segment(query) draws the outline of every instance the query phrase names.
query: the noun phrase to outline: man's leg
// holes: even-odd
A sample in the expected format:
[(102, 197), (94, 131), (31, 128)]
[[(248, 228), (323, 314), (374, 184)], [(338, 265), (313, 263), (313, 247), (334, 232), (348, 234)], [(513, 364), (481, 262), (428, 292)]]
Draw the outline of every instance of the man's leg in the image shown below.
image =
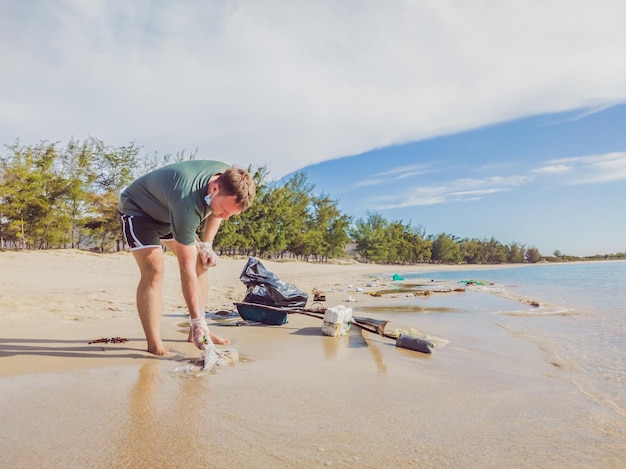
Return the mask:
[(148, 247), (143, 249), (133, 250), (132, 252), (140, 270), (141, 275), (136, 295), (137, 308), (147, 341), (147, 351), (160, 356), (171, 356), (176, 355), (165, 350), (160, 335), (160, 324), (162, 313), (162, 296), (164, 269), (163, 252), (160, 247)]
[[(207, 269), (203, 268), (199, 255), (196, 264), (196, 273), (198, 280), (199, 296), (200, 304), (204, 307), (206, 307), (208, 296), (208, 276)], [(209, 337), (214, 344), (221, 345), (226, 345), (230, 344), (230, 341), (215, 334), (209, 330)], [(176, 255), (175, 243), (168, 239), (161, 241), (164, 246)], [(193, 342), (192, 331), (190, 330), (187, 340), (189, 342)]]

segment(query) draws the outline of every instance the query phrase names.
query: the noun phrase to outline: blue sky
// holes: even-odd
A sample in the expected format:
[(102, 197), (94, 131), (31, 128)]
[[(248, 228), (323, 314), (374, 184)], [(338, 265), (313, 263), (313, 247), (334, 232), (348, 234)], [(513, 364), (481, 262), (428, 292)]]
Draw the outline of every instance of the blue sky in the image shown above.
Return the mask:
[(626, 228), (620, 215), (625, 183), (626, 29), (626, 4), (621, 0), (562, 0), (499, 2), (444, 0), (288, 0), (155, 1), (151, 0), (5, 0), (0, 3), (0, 144), (66, 141), (93, 136), (114, 147), (134, 141), (148, 153), (196, 152), (199, 158), (216, 159), (239, 165), (266, 165), (274, 179), (305, 169), (315, 186), (339, 200), (342, 209), (359, 218), (368, 210), (422, 226), (429, 235), (445, 232), (463, 237), (488, 237), (535, 246), (548, 255), (556, 249), (573, 255), (626, 251)]
[(564, 253), (578, 255), (626, 252), (626, 217), (622, 216), (626, 193), (626, 104), (607, 108), (580, 110), (526, 118), (441, 137), (373, 150), (365, 153), (312, 165), (302, 169), (318, 193), (327, 193), (337, 200), (342, 211), (358, 218), (367, 218), (367, 212), (378, 212), (390, 220), (401, 220), (423, 228), (426, 234), (448, 233), (464, 238), (494, 238), (506, 244), (513, 242), (536, 247), (544, 254), (551, 254), (557, 249)]

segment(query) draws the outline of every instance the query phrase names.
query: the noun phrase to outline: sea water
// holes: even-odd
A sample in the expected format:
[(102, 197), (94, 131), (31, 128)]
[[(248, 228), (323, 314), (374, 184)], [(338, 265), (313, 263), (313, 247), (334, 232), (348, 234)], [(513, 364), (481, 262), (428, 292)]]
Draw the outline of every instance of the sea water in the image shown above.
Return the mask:
[(565, 366), (570, 370), (575, 384), (584, 395), (621, 416), (626, 417), (626, 261), (588, 262), (548, 264), (537, 264), (520, 267), (448, 272), (402, 273), (407, 282), (425, 279), (436, 282), (440, 280), (453, 281), (476, 280), (477, 286), (467, 287), (517, 301), (521, 307), (493, 312), (495, 317), (519, 333), (515, 334), (539, 344), (543, 348), (549, 348), (554, 355), (557, 366)]

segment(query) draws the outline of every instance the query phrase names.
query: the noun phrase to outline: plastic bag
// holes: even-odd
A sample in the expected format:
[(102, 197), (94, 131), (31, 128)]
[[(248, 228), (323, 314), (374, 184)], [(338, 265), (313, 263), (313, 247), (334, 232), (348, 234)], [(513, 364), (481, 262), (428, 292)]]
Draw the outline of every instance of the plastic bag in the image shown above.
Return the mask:
[(282, 281), (274, 274), (266, 269), (258, 259), (250, 257), (240, 276), (240, 280), (247, 286), (247, 292), (243, 301), (258, 304), (283, 308), (292, 308), (290, 309), (304, 308), (308, 300), (308, 295), (295, 287)]

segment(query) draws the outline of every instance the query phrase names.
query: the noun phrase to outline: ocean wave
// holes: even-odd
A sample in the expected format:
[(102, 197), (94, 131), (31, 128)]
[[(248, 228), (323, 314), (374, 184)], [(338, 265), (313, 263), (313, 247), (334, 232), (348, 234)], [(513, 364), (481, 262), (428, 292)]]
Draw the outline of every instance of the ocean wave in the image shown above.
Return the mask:
[(512, 316), (561, 316), (577, 314), (575, 309), (548, 303), (513, 292), (500, 285), (494, 284), (493, 285), (476, 287), (479, 291), (492, 294), (505, 299), (527, 305), (527, 308), (516, 310), (496, 311), (497, 314)]
[(568, 315), (577, 314), (575, 310), (559, 307), (548, 308), (544, 307), (534, 307), (522, 310), (502, 311), (496, 311), (495, 314), (505, 315), (510, 316), (524, 317), (541, 316), (564, 316)]

